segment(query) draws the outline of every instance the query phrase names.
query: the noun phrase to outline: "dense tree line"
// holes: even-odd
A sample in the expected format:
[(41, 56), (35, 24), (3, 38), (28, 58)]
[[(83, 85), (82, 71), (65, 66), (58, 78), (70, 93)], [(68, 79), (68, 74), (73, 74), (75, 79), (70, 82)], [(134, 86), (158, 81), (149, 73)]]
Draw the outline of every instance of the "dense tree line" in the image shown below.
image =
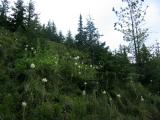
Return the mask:
[[(88, 53), (91, 59), (91, 64), (96, 65), (103, 65), (103, 69), (99, 70), (104, 73), (107, 72), (116, 72), (117, 74), (122, 70), (126, 76), (130, 73), (130, 69), (132, 68), (132, 72), (138, 76), (137, 80), (141, 82), (146, 85), (148, 85), (148, 82), (152, 79), (158, 79), (157, 75), (159, 75), (158, 70), (156, 71), (150, 68), (154, 64), (159, 60), (159, 44), (156, 44), (158, 48), (154, 50), (154, 56), (151, 52), (145, 45), (145, 41), (148, 35), (147, 31), (148, 29), (141, 27), (145, 20), (146, 9), (143, 5), (144, 1), (142, 0), (129, 0), (123, 1), (127, 6), (123, 8), (123, 7), (118, 11), (113, 8), (113, 10), (119, 19), (119, 21), (114, 24), (115, 29), (123, 33), (124, 35), (124, 40), (130, 42), (129, 46), (125, 47), (120, 47), (118, 52), (110, 52), (108, 47), (106, 47), (105, 43), (100, 42), (99, 40), (102, 35), (99, 32), (94, 23), (93, 19), (89, 16), (87, 20), (87, 24), (83, 26), (83, 18), (81, 14), (79, 17), (77, 33), (74, 37), (69, 29), (68, 33), (65, 37), (61, 31), (57, 31), (55, 23), (49, 20), (47, 25), (41, 25), (39, 21), (39, 17), (35, 10), (35, 6), (32, 0), (29, 1), (28, 5), (24, 4), (23, 0), (18, 0), (13, 4), (15, 5), (11, 7), (8, 0), (1, 0), (0, 11), (0, 24), (1, 28), (7, 29), (12, 32), (19, 32), (24, 35), (28, 38), (29, 42), (35, 46), (40, 42), (44, 46), (47, 40), (59, 43), (65, 44), (68, 48), (72, 48), (77, 49), (85, 53)], [(124, 69), (116, 66), (122, 66), (121, 59), (125, 61), (124, 65), (128, 66)], [(129, 53), (131, 53), (134, 59), (132, 60), (133, 62), (132, 64), (127, 55)], [(42, 38), (47, 39), (45, 41), (38, 38)], [(152, 74), (152, 70), (157, 73)], [(159, 85), (159, 80), (154, 80), (158, 82)], [(117, 57), (120, 58), (118, 61)]]
[(63, 35), (62, 31), (57, 31), (54, 21), (50, 21), (45, 25), (41, 25), (39, 21), (39, 16), (35, 11), (35, 6), (32, 0), (29, 1), (28, 5), (25, 5), (23, 0), (17, 0), (11, 7), (8, 0), (1, 0), (0, 9), (0, 119), (9, 120), (31, 120), (29, 119), (38, 120), (105, 120), (159, 120), (160, 116), (160, 62), (160, 45), (157, 41), (151, 50), (145, 44), (148, 34), (146, 28), (140, 27), (145, 21), (146, 8), (143, 7), (144, 1), (142, 0), (121, 0), (125, 5), (117, 11), (115, 7), (113, 10), (118, 18), (118, 20), (114, 25), (115, 29), (123, 33), (125, 41), (128, 41), (129, 45), (127, 46), (120, 45), (118, 49), (114, 51), (110, 51), (109, 47), (102, 42), (100, 42), (101, 35), (93, 20), (90, 16), (88, 17), (85, 26), (82, 15), (80, 15), (78, 21), (77, 34), (73, 35), (69, 29), (66, 35)]

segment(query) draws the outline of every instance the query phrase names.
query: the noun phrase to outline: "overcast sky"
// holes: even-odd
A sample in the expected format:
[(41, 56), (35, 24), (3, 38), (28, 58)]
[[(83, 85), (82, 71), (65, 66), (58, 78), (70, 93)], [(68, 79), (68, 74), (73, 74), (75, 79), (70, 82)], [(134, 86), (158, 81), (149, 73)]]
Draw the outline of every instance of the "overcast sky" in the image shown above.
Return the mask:
[[(79, 15), (82, 14), (83, 20), (85, 25), (86, 18), (90, 15), (94, 20), (95, 25), (99, 30), (100, 33), (104, 35), (101, 39), (101, 41), (105, 41), (107, 46), (111, 46), (110, 47), (113, 51), (114, 49), (119, 47), (119, 44), (123, 44), (124, 43), (122, 39), (122, 34), (114, 30), (113, 25), (116, 20), (115, 14), (112, 11), (112, 7), (115, 6), (120, 6), (121, 0), (32, 0), (35, 1), (36, 11), (41, 14), (40, 15), (40, 19), (41, 23), (47, 23), (48, 20), (54, 21), (56, 25), (58, 30), (62, 30), (62, 31), (64, 35), (66, 34), (68, 30), (72, 30), (71, 31), (74, 36), (77, 32), (78, 23)], [(150, 5), (147, 11), (146, 21), (146, 25), (150, 30), (149, 29), (150, 35), (150, 41), (152, 40), (151, 44), (156, 40), (160, 40), (160, 0), (145, 0), (146, 4)], [(24, 0), (26, 3), (30, 0)]]

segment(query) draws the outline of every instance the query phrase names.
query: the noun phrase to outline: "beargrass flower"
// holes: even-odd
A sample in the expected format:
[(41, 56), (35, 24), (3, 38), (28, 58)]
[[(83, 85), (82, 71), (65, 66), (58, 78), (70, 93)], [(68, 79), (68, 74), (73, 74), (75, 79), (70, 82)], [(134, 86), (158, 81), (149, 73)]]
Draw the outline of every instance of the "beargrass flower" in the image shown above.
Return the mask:
[(141, 96), (141, 100), (143, 103), (144, 99), (143, 96)]
[(81, 75), (81, 72), (79, 72), (79, 75)]
[(87, 85), (87, 82), (84, 82), (84, 85)]
[(27, 51), (27, 48), (25, 48), (25, 51)]
[(35, 54), (38, 52), (36, 51), (32, 52)]
[(104, 91), (102, 91), (103, 94), (107, 94), (106, 93), (105, 89)]
[(84, 89), (82, 92), (83, 97), (84, 96), (86, 95), (86, 91)]
[(30, 68), (34, 69), (35, 68), (35, 64), (33, 62), (30, 66)]
[(24, 100), (22, 103), (22, 107), (26, 107), (27, 105), (27, 104)]
[(34, 50), (33, 46), (32, 48), (31, 46), (31, 50)]
[(117, 97), (120, 98), (122, 96), (119, 94), (117, 94)]
[(78, 63), (75, 63), (75, 65), (78, 65)]
[(48, 81), (47, 78), (43, 78), (42, 81), (44, 83), (46, 83)]
[(58, 61), (55, 61), (56, 66), (58, 63)]
[(77, 60), (81, 57), (78, 56), (73, 58), (75, 59), (76, 60)]

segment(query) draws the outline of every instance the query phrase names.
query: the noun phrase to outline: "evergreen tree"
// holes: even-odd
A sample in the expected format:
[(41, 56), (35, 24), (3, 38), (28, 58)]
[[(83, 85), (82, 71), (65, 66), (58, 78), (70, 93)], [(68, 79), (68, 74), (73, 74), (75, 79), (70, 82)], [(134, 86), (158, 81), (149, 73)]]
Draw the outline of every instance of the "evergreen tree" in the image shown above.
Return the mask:
[(12, 16), (13, 16), (12, 22), (13, 26), (13, 31), (15, 31), (20, 27), (24, 29), (25, 29), (24, 26), (25, 28), (24, 24), (25, 18), (25, 11), (26, 11), (23, 0), (17, 0), (16, 4), (15, 2), (15, 7), (12, 8), (13, 12)]
[(87, 39), (88, 44), (92, 44), (90, 45), (95, 44), (98, 42), (98, 41), (100, 37), (100, 35), (97, 28), (95, 26), (92, 18), (90, 16), (87, 20), (87, 25), (85, 29), (86, 29)]
[(0, 7), (0, 26), (7, 27), (8, 25), (8, 19), (7, 14), (9, 11), (9, 1), (7, 0), (1, 0), (1, 4), (2, 4)]
[(92, 19), (91, 18), (90, 16), (88, 20), (87, 18), (87, 25), (85, 29), (86, 31), (86, 37), (87, 37), (86, 41), (85, 48), (89, 50), (91, 56), (92, 62), (92, 64), (95, 64), (96, 60), (94, 59), (96, 59), (95, 55), (96, 57), (95, 53), (96, 49), (95, 49), (98, 44), (99, 47), (100, 44), (98, 40), (99, 40), (100, 36), (100, 35), (97, 29), (94, 24)]
[(62, 31), (59, 31), (58, 36), (57, 42), (59, 43), (63, 43), (65, 39), (64, 34), (63, 36)]
[(77, 41), (77, 45), (81, 50), (81, 47), (83, 47), (85, 43), (86, 39), (86, 34), (85, 33), (87, 32), (84, 31), (83, 24), (82, 15), (80, 14), (78, 28), (78, 33), (75, 37), (75, 38)]
[(150, 71), (148, 68), (151, 57), (150, 53), (146, 46), (145, 45), (144, 43), (142, 46), (142, 47), (139, 52), (139, 68), (138, 66), (140, 78), (138, 79), (140, 80), (142, 84), (146, 84), (150, 82), (151, 81), (147, 78), (150, 78), (149, 75), (148, 71)]
[(155, 49), (155, 54), (157, 58), (160, 58), (160, 44), (157, 40), (156, 42)]
[(53, 41), (57, 41), (58, 35), (57, 34), (56, 27), (54, 23), (54, 22), (49, 21), (46, 27), (46, 34), (47, 36), (45, 37), (49, 37), (47, 38)]
[(72, 46), (73, 48), (74, 40), (72, 36), (71, 31), (69, 30), (66, 37), (66, 43), (70, 48)]
[(27, 15), (26, 18), (26, 24), (28, 28), (31, 27), (34, 29), (33, 27), (35, 27), (35, 21), (37, 20), (38, 14), (35, 13), (35, 8), (34, 4), (32, 0), (30, 0), (26, 10)]

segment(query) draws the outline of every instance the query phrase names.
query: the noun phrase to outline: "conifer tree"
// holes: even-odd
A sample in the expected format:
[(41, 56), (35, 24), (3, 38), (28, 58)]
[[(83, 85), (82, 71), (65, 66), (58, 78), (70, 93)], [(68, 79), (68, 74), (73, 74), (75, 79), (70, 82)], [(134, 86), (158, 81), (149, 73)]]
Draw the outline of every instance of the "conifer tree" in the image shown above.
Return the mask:
[(93, 44), (97, 44), (100, 37), (100, 35), (97, 28), (95, 26), (92, 18), (89, 16), (89, 18), (87, 20), (87, 25), (85, 29), (86, 29), (87, 39), (88, 44), (92, 45)]
[(86, 37), (87, 37), (85, 46), (89, 51), (91, 55), (92, 63), (93, 64), (97, 63), (96, 62), (96, 52), (95, 54), (96, 50), (95, 47), (96, 49), (99, 45), (100, 47), (100, 45), (99, 41), (98, 41), (101, 35), (99, 34), (98, 30), (95, 26), (93, 21), (91, 17), (90, 16), (88, 20), (87, 18), (87, 25), (85, 29), (86, 31)]
[(55, 23), (50, 21), (48, 21), (48, 23), (46, 27), (46, 37), (49, 37), (47, 38), (53, 41), (56, 41), (57, 42), (58, 37)]
[(83, 24), (82, 15), (80, 14), (78, 26), (78, 33), (75, 37), (75, 38), (77, 41), (77, 46), (81, 49), (82, 46), (84, 46), (86, 39), (86, 32), (84, 31)]
[(7, 27), (8, 25), (8, 19), (7, 14), (9, 11), (9, 1), (7, 0), (1, 0), (0, 13), (0, 26)]
[(74, 40), (72, 36), (71, 31), (69, 30), (66, 37), (66, 44), (69, 46), (73, 46), (74, 42)]
[(36, 20), (37, 20), (38, 14), (35, 13), (35, 8), (34, 4), (32, 0), (30, 0), (28, 5), (26, 9), (27, 16), (26, 17), (26, 24), (28, 28), (31, 27), (33, 28), (34, 27), (36, 26), (34, 25)]
[(23, 0), (17, 0), (17, 2), (15, 2), (15, 7), (12, 8), (13, 12), (12, 16), (13, 16), (12, 22), (13, 26), (13, 31), (15, 31), (20, 27), (24, 29), (25, 25), (24, 27), (25, 15), (26, 14), (25, 11), (26, 11)]
[(57, 42), (59, 43), (63, 43), (65, 39), (64, 35), (63, 35), (62, 31), (59, 31), (58, 36)]

